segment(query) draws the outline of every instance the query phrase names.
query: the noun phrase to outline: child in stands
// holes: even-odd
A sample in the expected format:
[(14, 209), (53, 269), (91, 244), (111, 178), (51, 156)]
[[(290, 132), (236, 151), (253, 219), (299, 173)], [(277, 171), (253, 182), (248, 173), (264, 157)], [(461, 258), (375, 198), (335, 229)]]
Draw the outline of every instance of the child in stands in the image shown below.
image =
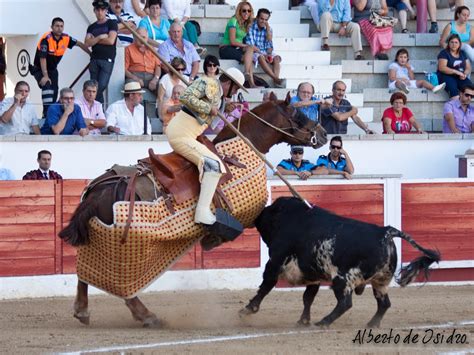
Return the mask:
[(403, 48), (397, 51), (395, 61), (389, 65), (388, 71), (389, 83), (389, 89), (394, 90), (398, 89), (408, 94), (411, 88), (424, 88), (430, 90), (434, 93), (436, 93), (444, 89), (445, 83), (435, 86), (425, 80), (415, 80), (414, 69), (409, 62), (409, 52)]

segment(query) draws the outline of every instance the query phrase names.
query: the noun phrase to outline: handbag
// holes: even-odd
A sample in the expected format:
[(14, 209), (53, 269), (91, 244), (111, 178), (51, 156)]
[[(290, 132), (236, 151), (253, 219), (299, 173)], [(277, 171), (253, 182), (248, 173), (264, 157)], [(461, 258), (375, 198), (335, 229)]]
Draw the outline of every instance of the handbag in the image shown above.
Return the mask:
[(397, 24), (398, 20), (398, 19), (388, 16), (383, 16), (379, 15), (376, 11), (371, 11), (370, 17), (369, 19), (370, 23), (376, 27), (393, 27)]

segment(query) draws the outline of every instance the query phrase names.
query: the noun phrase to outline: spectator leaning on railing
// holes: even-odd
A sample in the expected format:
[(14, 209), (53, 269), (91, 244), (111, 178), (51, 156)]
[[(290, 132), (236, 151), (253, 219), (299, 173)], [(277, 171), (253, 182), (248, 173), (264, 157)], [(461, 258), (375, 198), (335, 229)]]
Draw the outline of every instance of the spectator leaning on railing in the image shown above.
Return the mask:
[(474, 84), (469, 84), (462, 87), (460, 91), (459, 99), (454, 99), (447, 102), (444, 106), (444, 110), (443, 133), (474, 133), (474, 105), (471, 103), (474, 96)]
[(334, 136), (330, 141), (330, 151), (328, 155), (320, 155), (312, 172), (313, 175), (341, 175), (347, 179), (352, 179), (352, 175), (354, 172), (354, 166), (346, 150), (343, 149), (343, 144), (341, 136)]
[(35, 108), (27, 101), (30, 91), (30, 87), (28, 83), (24, 81), (19, 81), (16, 85), (14, 91), (14, 97), (6, 98), (0, 106), (0, 135), (30, 134), (31, 129), (34, 133), (38, 135), (40, 134), (39, 123)]
[(278, 164), (277, 169), (282, 175), (297, 175), (300, 179), (305, 180), (309, 178), (312, 175), (311, 170), (315, 168), (315, 166), (307, 160), (303, 159), (304, 150), (304, 146), (292, 145), (290, 151), (290, 159), (284, 159)]
[(29, 66), (29, 71), (34, 77), (42, 91), (43, 113), (43, 117), (46, 117), (49, 106), (57, 101), (58, 89), (59, 76), (57, 67), (68, 48), (72, 48), (76, 45), (83, 49), (88, 55), (90, 52), (86, 45), (63, 32), (64, 30), (64, 20), (56, 16), (52, 21), (51, 26), (51, 32), (44, 33), (37, 45), (36, 52), (33, 64)]

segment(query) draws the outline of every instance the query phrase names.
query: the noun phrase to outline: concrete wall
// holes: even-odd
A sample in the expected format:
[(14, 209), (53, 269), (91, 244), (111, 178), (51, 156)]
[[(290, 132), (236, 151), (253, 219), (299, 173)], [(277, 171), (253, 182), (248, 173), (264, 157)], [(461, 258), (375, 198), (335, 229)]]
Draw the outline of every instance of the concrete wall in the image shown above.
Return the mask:
[[(12, 137), (0, 136), (0, 154), (3, 158), (3, 166), (11, 169), (17, 178), (21, 178), (26, 171), (37, 168), (36, 158), (38, 150), (47, 149), (53, 153), (52, 169), (61, 173), (64, 178), (73, 179), (94, 178), (115, 163), (127, 165), (136, 163), (137, 159), (147, 156), (148, 148), (152, 147), (156, 152), (165, 153), (171, 150), (164, 136), (145, 137), (141, 136), (107, 136), (82, 138), (78, 136), (22, 136)], [(344, 145), (354, 164), (356, 174), (400, 174), (405, 178), (452, 178), (458, 176), (458, 162), (454, 155), (461, 154), (474, 145), (474, 135), (431, 135), (400, 135), (348, 136), (343, 137)], [(278, 144), (266, 156), (275, 166), (284, 158), (289, 158), (289, 147), (285, 144)], [(328, 145), (316, 150), (306, 148), (304, 157), (314, 163), (319, 155), (328, 153)]]

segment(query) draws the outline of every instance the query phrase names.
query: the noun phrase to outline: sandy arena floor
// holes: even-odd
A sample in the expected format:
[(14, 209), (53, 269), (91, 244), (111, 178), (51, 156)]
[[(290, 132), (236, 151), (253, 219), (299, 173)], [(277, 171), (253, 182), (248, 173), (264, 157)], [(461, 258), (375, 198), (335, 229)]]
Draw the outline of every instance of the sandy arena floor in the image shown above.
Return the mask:
[[(274, 291), (263, 302), (259, 313), (242, 319), (238, 317), (238, 312), (254, 294), (254, 290), (238, 291), (168, 292), (145, 294), (142, 298), (147, 306), (166, 322), (164, 329), (145, 329), (133, 320), (122, 300), (111, 296), (96, 296), (90, 298), (91, 326), (85, 327), (72, 317), (73, 298), (26, 299), (0, 302), (0, 353), (5, 354), (59, 353), (73, 352), (131, 354), (272, 354), (357, 353), (450, 353), (457, 350), (474, 353), (474, 286), (443, 287), (439, 286), (394, 288), (389, 291), (392, 304), (383, 321), (381, 329), (372, 330), (372, 335), (382, 334), (378, 339), (381, 343), (367, 342), (370, 338), (368, 328), (363, 338), (364, 326), (375, 312), (376, 304), (369, 287), (362, 296), (354, 296), (353, 307), (327, 330), (319, 329), (313, 325), (309, 327), (296, 327), (302, 308), (302, 291)], [(312, 313), (313, 322), (319, 320), (335, 306), (335, 298), (330, 290), (321, 290), (316, 298)], [(419, 335), (417, 344), (413, 344), (414, 335)], [(386, 336), (391, 332), (393, 337), (389, 340)]]

